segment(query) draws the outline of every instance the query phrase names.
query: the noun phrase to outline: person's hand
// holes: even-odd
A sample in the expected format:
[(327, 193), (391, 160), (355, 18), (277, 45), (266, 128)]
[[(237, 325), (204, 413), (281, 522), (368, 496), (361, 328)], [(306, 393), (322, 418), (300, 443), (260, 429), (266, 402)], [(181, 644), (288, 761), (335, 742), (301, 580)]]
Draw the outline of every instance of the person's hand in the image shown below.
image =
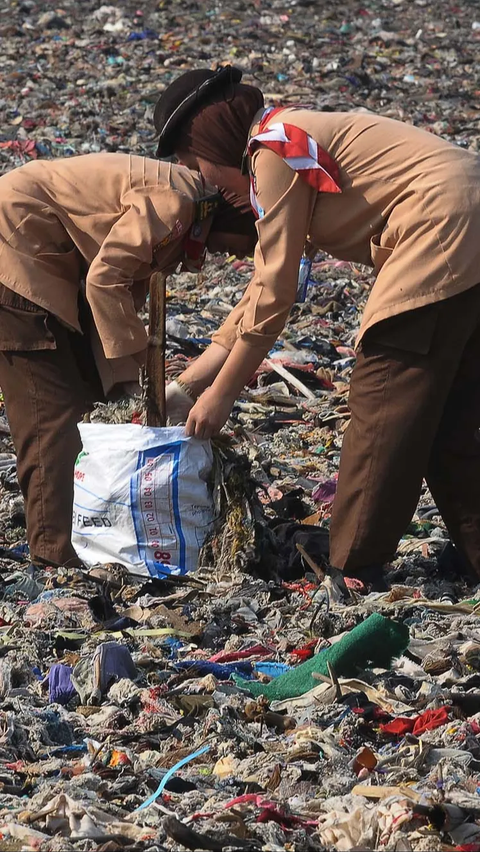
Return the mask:
[(190, 411), (194, 405), (193, 399), (178, 385), (176, 381), (173, 381), (167, 385), (165, 394), (166, 400), (166, 411), (168, 424), (177, 425), (181, 423), (185, 423), (188, 417)]
[(186, 426), (186, 433), (188, 437), (195, 437), (199, 439), (209, 439), (213, 436), (219, 433), (229, 417), (234, 401), (230, 396), (224, 395), (220, 396), (212, 387), (206, 390), (200, 397), (191, 410), (189, 414)]

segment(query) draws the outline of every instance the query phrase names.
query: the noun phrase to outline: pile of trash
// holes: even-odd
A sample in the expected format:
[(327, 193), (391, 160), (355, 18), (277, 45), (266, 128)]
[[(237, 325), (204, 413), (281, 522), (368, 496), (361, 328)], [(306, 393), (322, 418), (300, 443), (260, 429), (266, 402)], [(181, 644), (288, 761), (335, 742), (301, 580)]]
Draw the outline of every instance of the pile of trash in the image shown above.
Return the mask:
[(0, 78), (0, 172), (35, 157), (63, 156), (100, 151), (132, 151), (153, 156), (156, 147), (152, 125), (153, 108), (159, 93), (184, 69), (230, 63), (243, 69), (246, 81), (260, 84), (268, 102), (306, 103), (325, 109), (370, 109), (423, 126), (478, 151), (478, 99), (477, 54), (480, 35), (480, 16), (475, 2), (453, 5), (445, 0), (430, 5), (427, 0), (367, 0), (362, 4), (348, 0), (319, 4), (311, 0), (263, 0), (198, 3), (193, 0), (148, 0), (138, 6), (128, 0), (113, 4), (102, 4), (100, 0), (66, 0), (51, 10), (37, 0), (4, 0), (0, 13), (0, 37), (2, 41), (2, 72)]
[[(33, 568), (29, 563), (14, 454), (5, 413), (0, 418), (0, 848), (6, 852), (99, 852), (184, 850), (399, 850), (480, 850), (480, 588), (464, 577), (427, 489), (388, 572), (391, 592), (369, 594), (358, 580), (344, 585), (328, 573), (328, 528), (343, 435), (348, 422), (347, 398), (357, 328), (372, 280), (368, 270), (318, 254), (304, 304), (295, 305), (286, 330), (237, 403), (224, 435), (214, 443), (211, 482), (216, 523), (203, 545), (197, 572), (163, 578), (138, 576), (113, 560), (90, 570)], [(304, 0), (199, 4), (188, 0), (102, 5), (100, 0), (68, 1), (51, 10), (34, 0), (15, 0), (0, 10), (3, 61), (0, 82), (0, 172), (36, 157), (65, 156), (103, 149), (154, 155), (153, 108), (158, 92), (185, 68), (233, 61), (265, 90), (268, 102), (304, 102), (326, 109), (371, 109), (424, 126), (463, 146), (478, 150), (478, 83), (475, 64), (480, 22), (475, 5), (381, 0), (319, 4)], [(254, 262), (214, 256), (199, 277), (184, 273), (168, 280), (167, 375), (175, 378), (204, 348), (249, 281)], [(96, 408), (92, 422), (124, 423), (136, 419), (135, 402)]]
[[(224, 568), (221, 558), (188, 575), (145, 579), (113, 563), (89, 570), (28, 567), (20, 545), (2, 552), (0, 627), (0, 847), (6, 850), (99, 850), (248, 849), (279, 850), (368, 849), (413, 850), (480, 849), (479, 801), (480, 753), (480, 637), (478, 629), (480, 594), (465, 587), (460, 577), (445, 580), (440, 561), (420, 554), (442, 539), (429, 533), (440, 528), (431, 520), (432, 529), (411, 530), (409, 556), (399, 555), (390, 572), (392, 590), (363, 596), (352, 583), (346, 594), (311, 555), (308, 534), (283, 565), (284, 579), (278, 576), (280, 561), (256, 563), (244, 548), (245, 565)], [(278, 518), (291, 535), (309, 525)], [(229, 446), (218, 447), (219, 463), (233, 464)], [(230, 473), (247, 475), (247, 461)]]

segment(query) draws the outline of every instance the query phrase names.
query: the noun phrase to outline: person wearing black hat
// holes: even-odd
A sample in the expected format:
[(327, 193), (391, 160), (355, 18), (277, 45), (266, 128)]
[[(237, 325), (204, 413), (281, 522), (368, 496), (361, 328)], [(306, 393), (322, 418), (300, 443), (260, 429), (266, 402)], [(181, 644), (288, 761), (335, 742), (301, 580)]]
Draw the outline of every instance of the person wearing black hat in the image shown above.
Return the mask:
[[(182, 134), (188, 124), (206, 107), (218, 103), (223, 105), (221, 111), (221, 121), (217, 121), (215, 114), (209, 111), (209, 138), (204, 140), (205, 154), (215, 158), (212, 162), (229, 166), (236, 162), (240, 164), (245, 150), (246, 139), (254, 114), (264, 105), (264, 99), (260, 90), (255, 87), (241, 84), (242, 72), (238, 69), (231, 66), (225, 66), (213, 71), (206, 69), (197, 69), (185, 73), (171, 83), (161, 96), (156, 105), (154, 113), (154, 124), (159, 134), (157, 156), (161, 158), (171, 157), (178, 153), (180, 144), (185, 146), (185, 153), (188, 149), (189, 137), (183, 138)], [(218, 145), (215, 144), (214, 136), (218, 136)], [(245, 191), (245, 181), (240, 186)], [(225, 108), (229, 112), (225, 116)]]
[(174, 153), (181, 162), (200, 171), (209, 182), (239, 194), (250, 191), (253, 209), (258, 217), (254, 275), (242, 299), (213, 338), (212, 346), (179, 377), (196, 401), (187, 417), (187, 434), (207, 438), (224, 425), (234, 401), (282, 331), (296, 296), (301, 255), (320, 249), (340, 259), (373, 267), (376, 277), (361, 320), (349, 399), (351, 419), (345, 434), (330, 532), (332, 566), (365, 577), (367, 568), (380, 576), (381, 566), (391, 559), (416, 507), (425, 477), (453, 541), (472, 568), (480, 576), (480, 249), (480, 157), (473, 153), (412, 125), (368, 112), (323, 112), (297, 107), (264, 108), (262, 94), (256, 87), (243, 85), (238, 68), (189, 71), (165, 89), (154, 113), (161, 157)]
[[(230, 65), (213, 70), (197, 69), (185, 73), (170, 84), (157, 103), (154, 114), (154, 124), (160, 135), (156, 156), (167, 158), (174, 156), (187, 165), (192, 142), (191, 133), (195, 133), (195, 147), (202, 159), (202, 172), (213, 170), (219, 182), (218, 186), (223, 194), (227, 193), (231, 202), (244, 208), (249, 198), (249, 178), (240, 171), (248, 134), (253, 118), (264, 103), (263, 96), (258, 88), (241, 84), (242, 72)], [(171, 422), (183, 422), (201, 394), (203, 404), (208, 402), (209, 414), (212, 419), (211, 435), (222, 427), (234, 403), (237, 393), (204, 394), (224, 366), (230, 351), (214, 339), (211, 345), (181, 378), (181, 390), (176, 381), (166, 387), (167, 411)], [(250, 348), (241, 353), (241, 367), (247, 370), (250, 362), (252, 374), (258, 365), (255, 351)], [(231, 314), (239, 315), (244, 305), (243, 300)], [(209, 106), (207, 122), (203, 116), (203, 108)], [(197, 425), (196, 436), (200, 437), (201, 429)], [(237, 367), (229, 359), (234, 373)]]
[[(250, 208), (248, 179), (232, 162), (240, 164), (244, 155), (245, 143), (253, 117), (263, 105), (263, 96), (259, 89), (241, 84), (242, 72), (230, 65), (215, 70), (197, 69), (187, 72), (172, 82), (159, 99), (154, 112), (154, 124), (160, 134), (157, 156), (163, 158), (177, 157), (187, 165), (191, 138), (182, 136), (182, 129), (189, 125), (192, 118), (196, 118), (195, 134), (197, 143), (201, 136), (200, 151), (205, 157), (204, 169), (208, 170), (210, 162), (215, 164), (215, 175), (220, 178), (219, 188), (229, 203), (243, 211)], [(199, 395), (214, 381), (223, 366), (229, 353), (222, 345), (214, 341), (209, 348), (188, 371), (185, 381), (169, 383), (166, 390), (167, 412), (171, 423), (185, 422)], [(210, 399), (210, 413), (216, 412), (215, 422), (220, 429), (236, 398), (224, 394)], [(207, 123), (202, 120), (202, 108), (207, 105), (218, 104), (218, 112), (212, 114), (210, 109)], [(254, 353), (246, 352), (242, 360), (243, 367), (252, 357), (252, 373), (256, 367)], [(224, 118), (223, 109), (228, 109), (228, 121)], [(238, 221), (247, 224), (246, 218)]]

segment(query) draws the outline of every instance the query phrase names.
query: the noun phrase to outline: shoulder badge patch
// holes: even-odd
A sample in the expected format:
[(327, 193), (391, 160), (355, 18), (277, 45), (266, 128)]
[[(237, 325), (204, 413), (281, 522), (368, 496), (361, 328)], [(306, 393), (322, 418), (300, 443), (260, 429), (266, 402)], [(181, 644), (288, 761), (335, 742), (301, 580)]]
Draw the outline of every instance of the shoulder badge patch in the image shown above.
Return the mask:
[(200, 198), (195, 204), (194, 222), (202, 222), (206, 219), (214, 214), (219, 205), (221, 198), (220, 192)]

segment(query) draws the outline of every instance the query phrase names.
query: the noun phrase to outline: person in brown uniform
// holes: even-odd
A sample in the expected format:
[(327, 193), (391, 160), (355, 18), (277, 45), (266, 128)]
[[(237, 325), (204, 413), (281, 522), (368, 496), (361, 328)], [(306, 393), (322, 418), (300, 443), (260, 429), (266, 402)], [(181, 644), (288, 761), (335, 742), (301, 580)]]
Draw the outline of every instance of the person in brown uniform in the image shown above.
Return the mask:
[(170, 85), (160, 97), (155, 114), (160, 156), (174, 155), (217, 185), (245, 194), (250, 183), (252, 202), (258, 216), (254, 275), (242, 299), (213, 338), (212, 346), (180, 378), (196, 401), (186, 421), (188, 434), (206, 437), (221, 429), (237, 395), (282, 331), (296, 294), (299, 263), (304, 251), (324, 250), (337, 258), (371, 266), (377, 275), (361, 320), (349, 400), (351, 419), (343, 441), (338, 484), (331, 525), (330, 562), (349, 575), (382, 582), (382, 566), (390, 561), (416, 507), (424, 476), (453, 541), (471, 568), (480, 576), (480, 199), (480, 157), (421, 129), (368, 112), (323, 112), (294, 107), (266, 110), (259, 89), (241, 84), (241, 71), (227, 66), (214, 72), (202, 69), (185, 73)]
[(201, 265), (206, 244), (213, 250), (247, 252), (253, 245), (255, 237), (253, 215), (221, 201), (217, 189), (184, 167), (133, 155), (100, 153), (59, 160), (31, 162), (0, 177), (0, 381), (17, 456), (18, 481), (25, 498), (28, 540), (32, 562), (73, 565), (77, 559), (71, 543), (74, 462), (81, 447), (77, 423), (92, 404), (113, 390), (129, 388), (138, 378), (147, 343), (146, 330), (136, 311), (144, 304), (152, 271), (173, 272), (181, 262), (192, 271)]

